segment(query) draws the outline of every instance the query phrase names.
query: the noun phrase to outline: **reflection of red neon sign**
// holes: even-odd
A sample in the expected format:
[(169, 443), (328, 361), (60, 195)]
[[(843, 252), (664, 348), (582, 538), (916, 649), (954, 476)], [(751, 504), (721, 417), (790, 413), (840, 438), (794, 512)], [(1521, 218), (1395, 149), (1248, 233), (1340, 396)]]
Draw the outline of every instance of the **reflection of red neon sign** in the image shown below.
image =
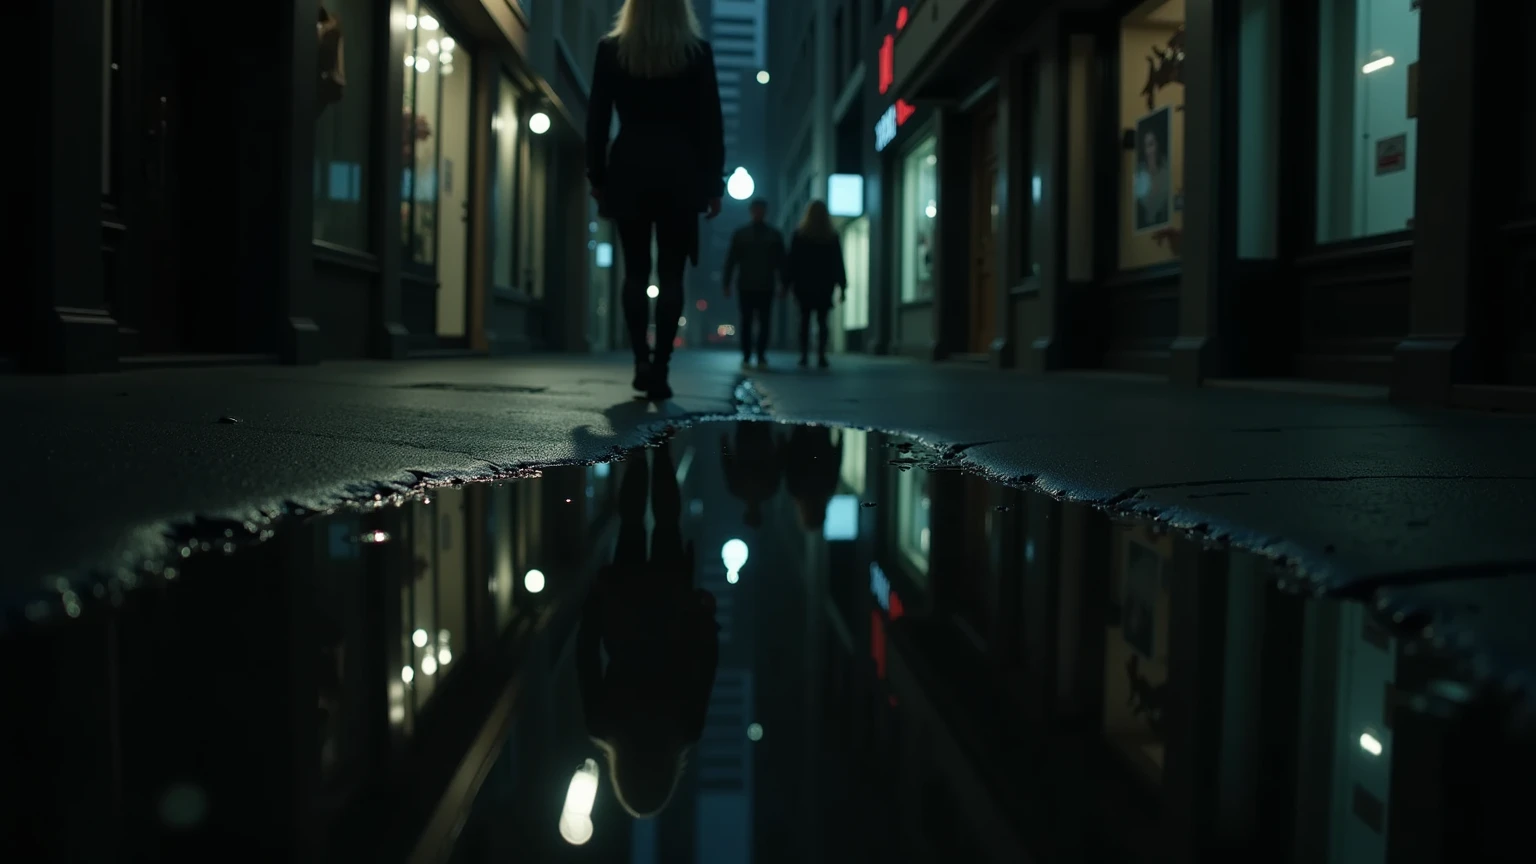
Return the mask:
[(912, 115), (917, 110), (913, 106), (903, 100), (898, 99), (896, 102), (896, 121), (898, 126), (903, 125)]
[(896, 26), (899, 31), (904, 28), (908, 22), (909, 14), (908, 8), (904, 6), (899, 8), (896, 19)]
[(879, 50), (878, 63), (879, 91), (882, 95), (889, 90), (894, 80), (894, 36), (888, 34), (884, 37)]

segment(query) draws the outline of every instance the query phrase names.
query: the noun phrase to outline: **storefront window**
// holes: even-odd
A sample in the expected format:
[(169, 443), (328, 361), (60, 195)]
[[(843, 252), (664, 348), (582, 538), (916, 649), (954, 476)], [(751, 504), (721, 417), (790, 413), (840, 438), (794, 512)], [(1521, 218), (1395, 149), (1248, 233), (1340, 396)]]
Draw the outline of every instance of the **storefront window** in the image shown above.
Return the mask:
[(493, 239), (493, 279), (496, 286), (506, 288), (517, 287), (515, 222), (517, 151), (519, 141), (518, 92), (511, 79), (503, 74), (498, 89), (498, 110), (491, 120), (496, 155), (494, 184), (492, 188), (491, 217), (491, 235)]
[(1320, 26), (1318, 181), (1317, 241), (1325, 243), (1411, 230), (1415, 203), (1416, 118), (1410, 116), (1408, 85), (1410, 70), (1418, 61), (1419, 19), (1417, 5), (1401, 0), (1322, 0)]
[(1143, 528), (1121, 528), (1114, 547), (1110, 600), (1112, 607), (1106, 626), (1104, 681), (1104, 733), (1110, 744), (1151, 780), (1161, 783), (1165, 753), (1165, 706), (1168, 676), (1169, 575), (1166, 568), (1172, 552), (1170, 538), (1150, 536)]
[(869, 248), (870, 224), (865, 216), (848, 223), (841, 234), (847, 281), (846, 299), (842, 305), (842, 322), (844, 330), (862, 330), (869, 326)]
[(319, 7), (317, 26), (318, 54), (315, 107), (313, 238), (357, 250), (369, 250), (372, 95), (372, 68), (374, 57), (373, 4), (367, 0), (328, 0)]
[(911, 567), (920, 588), (926, 591), (930, 549), (930, 514), (929, 475), (925, 472), (913, 469), (898, 472), (897, 495), (898, 517), (897, 544), (903, 557)]
[(937, 142), (935, 137), (929, 136), (915, 147), (903, 160), (902, 187), (901, 300), (907, 302), (929, 299), (933, 296), (938, 186)]
[(113, 0), (106, 0), (103, 4), (103, 50), (101, 66), (102, 81), (101, 138), (101, 193), (104, 198), (112, 192), (111, 169), (116, 98), (114, 91), (114, 52), (115, 46), (114, 5)]
[(1179, 259), (1183, 216), (1184, 88), (1183, 79), (1185, 0), (1149, 0), (1123, 19), (1120, 34), (1120, 123), (1127, 146), (1122, 155), (1120, 268), (1133, 270)]
[(453, 182), (451, 176), (440, 176), (439, 153), (443, 78), (454, 73), (457, 43), (443, 31), (440, 19), (429, 7), (407, 0), (403, 127), (403, 145), (402, 234), (407, 260), (422, 265), (434, 265), (437, 260), (439, 216), (439, 193), (444, 184)]

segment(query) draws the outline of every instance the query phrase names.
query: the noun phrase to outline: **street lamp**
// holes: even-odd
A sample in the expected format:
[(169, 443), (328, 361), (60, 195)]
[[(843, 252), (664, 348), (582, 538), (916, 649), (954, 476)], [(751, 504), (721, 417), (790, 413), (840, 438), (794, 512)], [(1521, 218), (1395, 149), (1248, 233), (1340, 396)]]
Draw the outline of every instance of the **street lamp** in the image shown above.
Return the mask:
[(755, 183), (744, 167), (737, 167), (727, 181), (727, 193), (735, 200), (745, 200), (751, 197), (755, 190)]

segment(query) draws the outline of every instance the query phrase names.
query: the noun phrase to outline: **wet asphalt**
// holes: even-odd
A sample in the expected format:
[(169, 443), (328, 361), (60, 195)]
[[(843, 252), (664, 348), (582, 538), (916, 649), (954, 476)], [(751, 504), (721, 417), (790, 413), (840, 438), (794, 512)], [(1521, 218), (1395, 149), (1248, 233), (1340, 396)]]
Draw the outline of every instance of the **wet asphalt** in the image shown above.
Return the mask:
[(95, 376), (0, 379), (0, 402), (13, 422), (0, 425), (13, 489), (0, 506), (0, 535), (8, 554), (0, 589), (31, 589), (60, 575), (125, 567), (165, 549), (165, 532), (211, 518), (250, 522), (271, 514), (328, 507), (422, 484), (505, 476), (540, 465), (601, 459), (648, 440), (664, 427), (701, 417), (763, 412), (777, 419), (845, 424), (910, 434), (936, 447), (930, 458), (1070, 498), (1152, 518), (1293, 563), (1321, 585), (1338, 588), (1353, 581), (1536, 571), (1536, 539), (1528, 525), (1536, 500), (1536, 418), (1415, 409), (1379, 402), (1239, 390), (1194, 389), (1090, 375), (1029, 376), (969, 366), (871, 358), (836, 358), (830, 372), (796, 370), (786, 355), (771, 370), (742, 372), (733, 353), (682, 353), (675, 363), (673, 402), (658, 407), (631, 398), (628, 369), (620, 357), (548, 357), (141, 371)]

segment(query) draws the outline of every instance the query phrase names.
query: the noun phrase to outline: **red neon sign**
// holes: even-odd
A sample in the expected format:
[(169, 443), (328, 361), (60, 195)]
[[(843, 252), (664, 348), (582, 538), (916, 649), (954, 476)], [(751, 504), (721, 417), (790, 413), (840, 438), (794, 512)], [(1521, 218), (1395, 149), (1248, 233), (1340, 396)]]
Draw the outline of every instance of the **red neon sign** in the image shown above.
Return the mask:
[(882, 41), (879, 51), (878, 59), (879, 93), (884, 94), (889, 90), (894, 80), (894, 35), (887, 34)]
[(904, 6), (899, 8), (896, 19), (896, 26), (898, 31), (904, 28), (908, 22), (909, 16), (909, 12), (907, 7)]
[(871, 610), (871, 656), (874, 661), (878, 679), (885, 680), (887, 672), (887, 664), (886, 643), (884, 625), (878, 610)]
[(903, 100), (898, 99), (895, 104), (896, 112), (896, 121), (898, 126), (902, 125), (916, 112), (916, 108)]

